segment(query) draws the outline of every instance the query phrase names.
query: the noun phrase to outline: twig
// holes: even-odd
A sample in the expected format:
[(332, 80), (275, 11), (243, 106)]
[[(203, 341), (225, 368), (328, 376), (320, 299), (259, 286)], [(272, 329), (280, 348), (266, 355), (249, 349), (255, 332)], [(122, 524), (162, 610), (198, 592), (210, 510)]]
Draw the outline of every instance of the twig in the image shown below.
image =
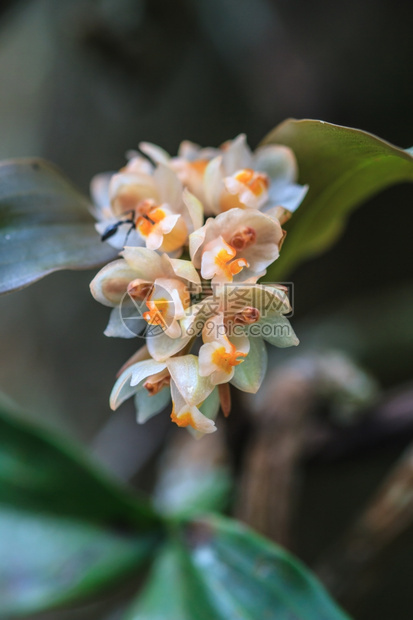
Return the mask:
[(295, 369), (288, 369), (280, 372), (271, 378), (273, 388), (254, 416), (256, 426), (254, 435), (247, 450), (243, 472), (240, 483), (241, 493), (236, 511), (237, 517), (250, 525), (255, 529), (287, 547), (290, 542), (290, 529), (297, 482), (297, 464), (302, 453), (305, 436), (306, 420), (314, 402), (312, 382)]
[(321, 398), (326, 398), (335, 403), (339, 403), (348, 411), (366, 404), (375, 393), (375, 383), (345, 355), (332, 351), (326, 351), (295, 357), (289, 364), (270, 373), (264, 391), (264, 397), (258, 400), (258, 406), (250, 409), (254, 424), (254, 433), (246, 452), (241, 482), (241, 493), (236, 511), (238, 517), (262, 533), (286, 547), (291, 547), (291, 530), (299, 480), (299, 465), (307, 446), (312, 411)]
[(387, 547), (399, 537), (413, 522), (413, 445), (412, 443), (395, 466), (367, 507), (341, 542), (332, 548), (320, 562), (316, 571), (332, 594), (347, 604), (352, 603), (362, 595), (367, 587), (371, 585), (372, 576), (370, 572), (373, 565)]

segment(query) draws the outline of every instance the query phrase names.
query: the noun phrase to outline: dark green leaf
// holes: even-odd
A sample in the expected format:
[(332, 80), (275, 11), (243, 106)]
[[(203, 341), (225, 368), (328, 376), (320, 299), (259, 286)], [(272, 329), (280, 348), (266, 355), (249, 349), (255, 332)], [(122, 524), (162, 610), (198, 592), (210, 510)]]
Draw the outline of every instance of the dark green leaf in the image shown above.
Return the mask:
[(206, 590), (184, 548), (176, 542), (171, 542), (161, 553), (155, 563), (147, 586), (142, 595), (127, 613), (125, 620), (221, 620), (221, 616), (217, 615), (214, 608), (209, 602)]
[(150, 527), (158, 519), (146, 501), (131, 495), (104, 475), (98, 468), (93, 466), (82, 454), (80, 449), (44, 430), (35, 427), (8, 414), (0, 407), (0, 503), (32, 511), (39, 511), (86, 520), (119, 528), (140, 527)]
[(6, 162), (0, 163), (0, 294), (19, 289), (56, 270), (63, 269), (81, 269), (95, 267), (115, 257), (114, 249), (102, 242), (94, 227), (94, 220), (89, 211), (90, 205), (88, 199), (76, 190), (56, 168), (44, 161), (31, 159)]
[(264, 139), (263, 144), (281, 144), (290, 147), (294, 152), (298, 162), (300, 183), (309, 184), (309, 191), (303, 202), (286, 226), (288, 234), (279, 259), (268, 270), (265, 280), (282, 281), (298, 263), (329, 248), (342, 232), (347, 218), (351, 211), (372, 196), (387, 187), (400, 182), (413, 181), (413, 158), (410, 153), (366, 132), (314, 120), (287, 120), (277, 127)]
[(335, 604), (321, 585), (302, 564), (280, 548), (232, 520), (215, 517), (209, 517), (182, 527), (180, 539), (167, 548), (156, 564), (149, 582), (141, 597), (131, 609), (125, 620), (224, 620), (344, 620), (348, 618)]
[(0, 618), (8, 618), (33, 613), (76, 601), (99, 591), (103, 591), (139, 568), (153, 550), (154, 538), (120, 533), (72, 519), (57, 518), (40, 513), (33, 513), (0, 507)]
[(132, 495), (109, 479), (80, 455), (80, 450), (46, 432), (7, 414), (2, 403), (0, 411), (0, 617), (46, 609), (62, 602), (72, 601), (106, 587), (126, 573), (137, 569), (153, 550), (162, 532), (159, 519), (145, 501)]

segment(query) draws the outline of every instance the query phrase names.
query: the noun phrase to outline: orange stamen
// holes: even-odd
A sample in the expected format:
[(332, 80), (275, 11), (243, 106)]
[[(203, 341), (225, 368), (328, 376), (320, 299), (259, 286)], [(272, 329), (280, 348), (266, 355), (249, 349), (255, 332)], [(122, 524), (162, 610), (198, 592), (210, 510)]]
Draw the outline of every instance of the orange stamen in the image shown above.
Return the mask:
[(148, 311), (143, 313), (143, 318), (151, 325), (159, 325), (165, 328), (166, 324), (166, 320), (165, 319), (169, 304), (169, 300), (164, 298), (160, 298), (153, 301), (149, 299), (146, 303)]
[(166, 215), (163, 209), (158, 206), (154, 205), (154, 201), (149, 199), (141, 202), (138, 206), (136, 211), (138, 215), (136, 222), (136, 227), (142, 236), (147, 237), (152, 231), (155, 225), (164, 219)]
[(215, 350), (212, 355), (212, 362), (219, 368), (228, 374), (231, 374), (232, 368), (238, 365), (244, 361), (244, 359), (237, 359), (240, 358), (245, 358), (247, 354), (237, 351), (236, 347), (229, 340), (228, 342), (230, 349), (229, 351), (223, 346)]
[(190, 426), (194, 428), (195, 428), (195, 424), (192, 415), (189, 411), (182, 414), (178, 417), (175, 412), (175, 411), (174, 407), (171, 414), (171, 420), (175, 423), (180, 427), (185, 427)]
[(248, 188), (256, 197), (260, 196), (263, 192), (267, 190), (269, 186), (269, 181), (268, 176), (264, 173), (260, 173), (248, 168), (239, 171), (234, 177), (238, 181), (248, 187)]
[(249, 263), (243, 258), (232, 260), (236, 254), (236, 250), (228, 244), (225, 244), (225, 248), (220, 249), (215, 257), (215, 264), (224, 272), (228, 279), (232, 280), (232, 276), (233, 276), (241, 272), (242, 269), (249, 266)]

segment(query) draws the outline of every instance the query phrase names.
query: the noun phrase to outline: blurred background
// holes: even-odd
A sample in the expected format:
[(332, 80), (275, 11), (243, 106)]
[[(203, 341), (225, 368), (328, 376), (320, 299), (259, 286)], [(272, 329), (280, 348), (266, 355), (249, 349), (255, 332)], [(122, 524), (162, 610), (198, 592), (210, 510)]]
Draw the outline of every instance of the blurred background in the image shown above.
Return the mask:
[[(408, 2), (395, 7), (391, 0), (353, 0), (343, 3), (272, 0), (90, 0), (9, 0), (0, 6), (0, 159), (39, 155), (56, 163), (86, 193), (93, 174), (122, 167), (127, 150), (135, 148), (141, 140), (155, 142), (173, 154), (183, 138), (213, 147), (243, 131), (254, 148), (271, 129), (287, 117), (313, 118), (363, 129), (406, 149), (413, 144), (411, 115), (413, 56), (412, 9)], [(344, 236), (330, 252), (301, 266), (291, 277), (295, 290), (295, 315), (292, 321), (305, 352), (327, 348), (346, 352), (372, 376), (381, 393), (369, 409), (337, 420), (321, 408), (319, 414), (327, 416), (330, 435), (305, 453), (296, 516), (295, 553), (312, 565), (341, 536), (413, 436), (413, 322), (412, 186), (393, 187), (368, 202), (352, 216)], [(29, 288), (0, 299), (0, 325), (3, 359), (0, 369), (0, 388), (39, 420), (85, 443), (97, 459), (120, 478), (149, 489), (155, 457), (171, 430), (168, 416), (159, 417), (142, 427), (136, 425), (132, 408), (126, 405), (113, 417), (107, 400), (118, 368), (136, 350), (136, 342), (106, 339), (102, 334), (108, 318), (107, 309), (94, 302), (87, 288), (94, 272), (58, 272)], [(347, 607), (361, 620), (377, 620), (393, 618), (396, 600), (398, 620), (412, 618), (413, 528), (406, 527), (403, 534), (378, 558), (371, 587)], [(227, 430), (234, 454), (243, 450), (245, 435), (235, 407)], [(46, 618), (72, 618), (72, 614), (55, 614)], [(274, 367), (284, 361), (278, 354), (273, 360)]]

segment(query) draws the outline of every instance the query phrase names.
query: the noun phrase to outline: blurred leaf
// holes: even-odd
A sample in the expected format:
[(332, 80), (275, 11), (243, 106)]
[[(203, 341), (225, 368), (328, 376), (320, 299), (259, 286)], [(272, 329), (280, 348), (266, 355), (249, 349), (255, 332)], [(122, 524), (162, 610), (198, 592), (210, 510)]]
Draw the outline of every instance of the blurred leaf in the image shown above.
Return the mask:
[(153, 550), (153, 536), (143, 537), (130, 534), (125, 534), (72, 519), (57, 518), (43, 514), (2, 508), (0, 514), (0, 618), (8, 618), (45, 610), (81, 599), (94, 593), (104, 591), (123, 577), (137, 570)]
[(157, 560), (149, 582), (141, 597), (127, 614), (125, 620), (232, 620), (344, 620), (348, 617), (337, 607), (321, 585), (304, 566), (283, 550), (234, 521), (213, 516), (190, 523), (184, 528), (179, 539), (171, 544)]
[(313, 120), (296, 120), (290, 119), (275, 128), (264, 140), (262, 144), (279, 144), (288, 146), (293, 150), (298, 162), (300, 184), (309, 184), (309, 190), (306, 197), (287, 225), (288, 235), (279, 259), (267, 270), (266, 280), (283, 280), (299, 262), (324, 251), (330, 247), (343, 231), (346, 219), (352, 210), (372, 196), (387, 187), (400, 182), (413, 181), (413, 155), (367, 132)]
[(80, 448), (44, 430), (10, 416), (0, 407), (0, 503), (33, 511), (49, 512), (50, 514), (89, 520), (100, 525), (110, 525), (114, 527), (150, 527), (159, 520), (146, 501), (130, 494), (93, 465), (83, 456)]
[[(221, 616), (217, 614), (216, 610), (210, 602), (205, 588), (184, 548), (174, 541), (164, 548), (156, 560), (147, 585), (142, 594), (132, 606), (123, 620), (221, 620)], [(226, 620), (230, 620), (233, 616), (226, 616)]]
[(80, 455), (78, 449), (44, 431), (8, 415), (0, 404), (0, 617), (32, 612), (70, 601), (105, 588), (126, 573), (136, 570), (152, 552), (160, 536), (160, 520), (145, 501), (131, 495), (112, 481)]
[[(186, 470), (182, 467), (171, 470), (169, 475), (164, 476), (157, 488), (154, 499), (156, 508), (165, 515), (179, 518), (192, 516), (213, 511), (221, 511), (225, 509), (231, 496), (232, 482), (229, 468), (223, 465), (213, 468), (187, 467)], [(173, 478), (173, 474), (180, 474), (179, 478)]]
[(29, 159), (11, 161), (0, 163), (0, 294), (22, 288), (56, 270), (63, 269), (83, 269), (97, 266), (115, 257), (115, 250), (101, 241), (94, 227), (94, 220), (89, 211), (90, 205), (88, 199), (76, 190), (56, 168), (42, 160)]

